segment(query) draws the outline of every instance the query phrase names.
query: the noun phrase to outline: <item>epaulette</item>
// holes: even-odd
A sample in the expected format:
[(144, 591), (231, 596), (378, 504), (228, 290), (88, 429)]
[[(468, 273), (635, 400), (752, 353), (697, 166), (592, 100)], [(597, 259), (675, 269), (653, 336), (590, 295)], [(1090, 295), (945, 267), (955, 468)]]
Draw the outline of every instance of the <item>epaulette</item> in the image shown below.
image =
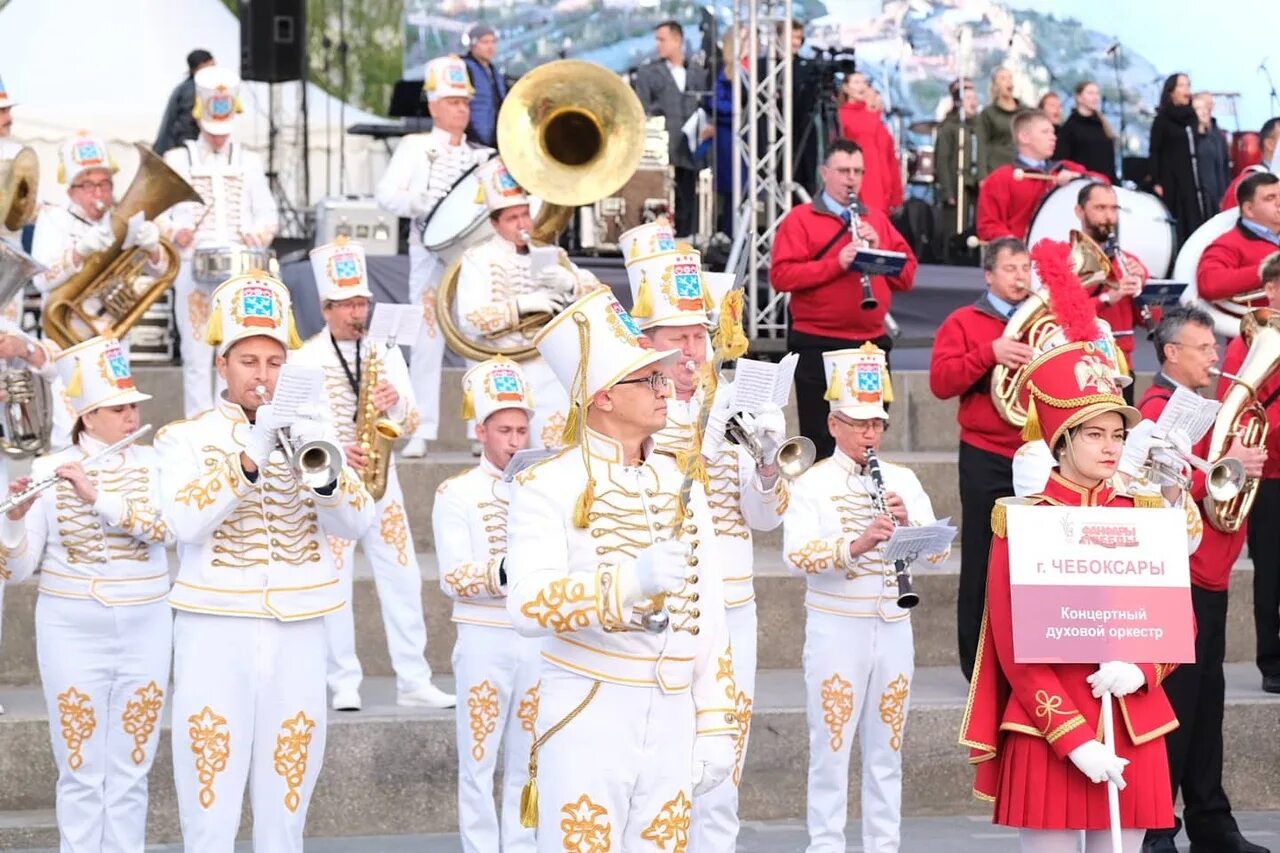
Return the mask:
[(1131, 495), (1135, 507), (1140, 508), (1164, 508), (1166, 505), (1162, 495), (1156, 494), (1135, 493)]
[(559, 452), (554, 455), (538, 461), (530, 465), (518, 473), (515, 477), (516, 484), (525, 485), (533, 480), (538, 470), (549, 463), (559, 459), (569, 452), (577, 450), (577, 445), (573, 445), (567, 447), (561, 448)]
[(475, 469), (472, 467), (461, 472), (448, 477), (439, 484), (435, 494), (438, 496), (444, 494), (447, 488), (450, 483), (465, 476)]
[(1034, 505), (1040, 502), (1035, 498), (1005, 497), (997, 500), (992, 509), (990, 520), (991, 528), (994, 535), (1002, 539), (1007, 538), (1007, 510), (1009, 506)]

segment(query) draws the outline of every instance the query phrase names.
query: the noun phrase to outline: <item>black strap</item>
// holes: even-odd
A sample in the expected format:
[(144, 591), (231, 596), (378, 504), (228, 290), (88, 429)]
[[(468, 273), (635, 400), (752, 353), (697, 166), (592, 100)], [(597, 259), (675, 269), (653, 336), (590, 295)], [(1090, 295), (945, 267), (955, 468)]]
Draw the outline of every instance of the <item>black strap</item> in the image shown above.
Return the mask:
[(813, 260), (821, 260), (829, 250), (834, 247), (837, 242), (844, 236), (849, 233), (847, 229), (843, 227), (815, 254)]
[[(331, 343), (351, 388), (358, 399), (360, 391), (359, 384), (361, 373), (360, 339), (356, 338), (356, 348), (355, 369), (354, 374), (348, 364), (334, 336), (330, 333)], [(358, 420), (358, 410), (353, 416), (353, 420)]]
[(1264, 412), (1268, 410), (1273, 403), (1278, 399), (1280, 399), (1280, 387), (1277, 387), (1266, 399), (1262, 404)]

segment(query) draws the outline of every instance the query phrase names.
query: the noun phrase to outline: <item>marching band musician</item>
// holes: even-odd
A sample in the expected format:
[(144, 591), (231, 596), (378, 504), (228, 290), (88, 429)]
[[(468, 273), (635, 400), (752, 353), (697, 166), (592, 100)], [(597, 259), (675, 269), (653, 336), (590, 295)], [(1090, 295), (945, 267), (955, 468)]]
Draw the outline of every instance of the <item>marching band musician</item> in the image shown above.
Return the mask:
[(1274, 172), (1273, 164), (1280, 163), (1276, 158), (1277, 152), (1280, 148), (1280, 116), (1274, 116), (1264, 122), (1259, 131), (1260, 161), (1241, 170), (1229, 184), (1221, 200), (1220, 211), (1229, 210), (1238, 206), (1237, 190), (1240, 184), (1253, 174), (1260, 173)]
[[(1029, 253), (1020, 239), (1000, 238), (983, 248), (983, 264), (988, 291), (972, 305), (955, 310), (939, 327), (933, 345), (929, 376), (931, 392), (940, 399), (959, 398), (960, 438), (958, 469), (964, 473), (959, 482), (962, 513), (968, 519), (988, 518), (997, 499), (1013, 495), (1012, 461), (1022, 442), (1018, 429), (1004, 420), (994, 406), (990, 391), (992, 368), (1001, 363), (1012, 370), (1029, 363), (1034, 356), (1033, 348), (1022, 340), (1002, 336), (1008, 320), (1030, 292), (1031, 274)], [(990, 548), (990, 526), (977, 523), (962, 525), (960, 578), (957, 602), (957, 631), (960, 665), (966, 677), (971, 676), (979, 640), (986, 584), (986, 556)]]
[(281, 453), (283, 428), (296, 447), (319, 440), (338, 443), (332, 425), (321, 419), (319, 406), (300, 408), (292, 423), (281, 424), (269, 403), (289, 349), (298, 345), (287, 288), (278, 280), (257, 272), (231, 278), (213, 291), (208, 342), (217, 348), (219, 373), (227, 384), (214, 409), (163, 428), (155, 440), (162, 464), (162, 492), (170, 526), (180, 546), (178, 575), (168, 600), (174, 611), (173, 757), (179, 812), (187, 850), (230, 850), (237, 833), (245, 784), (250, 779), (256, 851), (301, 851), (307, 808), (323, 759), (326, 736), (326, 641), (322, 617), (344, 606), (326, 535), (358, 540), (373, 521), (373, 503), (355, 471), (345, 465), (328, 484), (304, 485), (292, 460)]
[(279, 228), (278, 212), (260, 157), (242, 146), (233, 134), (237, 115), (242, 109), (239, 98), (240, 78), (234, 70), (219, 65), (200, 69), (194, 76), (196, 101), (193, 113), (201, 130), (198, 138), (165, 151), (164, 161), (199, 193), (204, 202), (182, 202), (168, 211), (164, 219), (167, 232), (182, 255), (182, 264), (174, 283), (175, 315), (179, 330), (184, 392), (184, 417), (191, 418), (215, 405), (214, 392), (223, 382), (213, 376), (214, 351), (206, 341), (206, 329), (211, 316), (211, 293), (216, 284), (197, 282), (193, 276), (193, 259), (196, 249), (224, 247), (229, 251), (269, 248)]
[(915, 474), (907, 468), (882, 461), (883, 495), (870, 474), (869, 453), (878, 451), (887, 426), (888, 373), (883, 351), (868, 342), (860, 348), (826, 353), (829, 382), (829, 428), (837, 446), (834, 454), (797, 478), (784, 524), (783, 560), (791, 571), (807, 579), (804, 672), (809, 738), (808, 805), (809, 852), (830, 853), (846, 850), (849, 764), (854, 734), (859, 736), (862, 758), (862, 850), (897, 853), (900, 842), (902, 764), (901, 752), (914, 668), (914, 649), (909, 611), (898, 606), (899, 587), (893, 563), (884, 560), (884, 546), (895, 526), (935, 522), (931, 503)]
[[(416, 415), (407, 368), (398, 346), (386, 347), (365, 337), (371, 300), (364, 247), (339, 236), (335, 242), (313, 249), (310, 259), (326, 326), (293, 355), (292, 361), (324, 369), (326, 400), (351, 467), (362, 474), (372, 461), (357, 440), (358, 403), (373, 360), (379, 373), (377, 384), (368, 392), (375, 419), (386, 419), (402, 430)], [(386, 490), (374, 503), (375, 522), (358, 541), (372, 568), (397, 687), (397, 705), (445, 708), (453, 706), (454, 697), (433, 686), (431, 669), (425, 657), (427, 634), (421, 594), (421, 576), (408, 520), (408, 512), (393, 457), (380, 460), (386, 467)], [(356, 541), (330, 536), (342, 594), (348, 605), (324, 618), (329, 648), (329, 683), (334, 711), (360, 711), (362, 670), (356, 653), (352, 593)]]
[(1007, 163), (991, 171), (981, 183), (978, 199), (976, 226), (978, 239), (989, 242), (1005, 236), (1026, 239), (1034, 215), (1042, 198), (1054, 189), (1086, 175), (1102, 183), (1107, 183), (1106, 177), (1086, 170), (1083, 166), (1068, 160), (1052, 161), (1056, 140), (1055, 127), (1041, 110), (1022, 110), (1012, 119), (1012, 130), (1017, 149), (1017, 156), (1012, 164)]
[[(560, 261), (533, 274), (531, 266), (532, 228), (528, 198), (497, 155), (476, 169), (495, 235), (465, 251), (461, 259), (456, 304), (459, 326), (468, 336), (499, 348), (513, 348), (529, 343), (538, 327), (521, 332), (520, 323), (533, 315), (553, 316), (581, 294), (601, 285), (595, 277), (569, 262), (563, 250), (556, 249)], [(568, 396), (543, 358), (536, 356), (520, 364), (536, 407), (529, 428), (533, 446), (560, 447), (569, 405)]]
[(2, 78), (0, 78), (0, 160), (9, 160), (14, 158), (20, 150), (22, 146), (12, 139), (12, 109), (19, 104), (11, 98), (6, 88)]
[(1262, 298), (1259, 268), (1263, 261), (1280, 247), (1280, 176), (1266, 172), (1251, 175), (1239, 184), (1237, 194), (1241, 214), (1235, 227), (1217, 237), (1202, 253), (1196, 271), (1197, 294), (1205, 300), (1229, 300), (1247, 292), (1255, 295), (1248, 303), (1253, 307), (1261, 307), (1266, 301)]
[[(510, 488), (503, 473), (514, 454), (528, 445), (534, 401), (520, 365), (507, 358), (494, 358), (475, 365), (462, 379), (464, 395), (473, 400), (477, 436), (484, 449), (478, 465), (440, 484), (431, 513), (442, 589), (453, 601), (453, 620), (458, 629), (453, 656), (453, 669), (459, 690), (465, 693), (466, 701), (457, 705), (458, 794), (459, 828), (465, 853), (510, 853), (536, 850), (534, 833), (520, 822), (520, 795), (528, 776), (528, 757), (539, 706), (540, 643), (513, 636), (511, 619), (505, 608), (507, 581), (505, 567)], [(503, 753), (502, 815), (501, 830), (494, 802), (494, 775), (499, 747)]]
[[(1191, 598), (1196, 625), (1195, 664), (1184, 664), (1166, 679), (1163, 687), (1182, 725), (1165, 739), (1172, 789), (1181, 792), (1183, 804), (1182, 824), (1194, 849), (1233, 853), (1265, 853), (1265, 848), (1247, 841), (1240, 832), (1222, 783), (1223, 759), (1224, 670), (1229, 577), (1234, 564), (1243, 549), (1247, 536), (1247, 524), (1234, 534), (1220, 531), (1207, 522), (1205, 474), (1195, 471), (1190, 492), (1201, 512), (1202, 539), (1190, 558)], [(1138, 406), (1144, 418), (1157, 422), (1173, 392), (1180, 386), (1197, 392), (1212, 385), (1211, 369), (1219, 362), (1212, 318), (1200, 308), (1178, 307), (1167, 311), (1156, 329), (1155, 342), (1160, 369)], [(1234, 441), (1225, 454), (1240, 461), (1248, 478), (1261, 477), (1267, 454)], [(1171, 819), (1162, 825), (1174, 828), (1148, 831), (1143, 851), (1173, 853), (1178, 827)], [(1212, 435), (1208, 434), (1191, 450), (1194, 455), (1206, 459)]]
[(51, 741), (58, 772), (56, 808), (62, 851), (138, 851), (144, 847), (149, 773), (159, 737), (159, 721), (169, 680), (171, 614), (165, 601), (169, 579), (165, 546), (173, 541), (161, 509), (158, 458), (150, 447), (130, 446), (103, 458), (102, 451), (138, 430), (138, 403), (151, 398), (135, 387), (126, 356), (117, 340), (97, 337), (61, 352), (55, 365), (76, 411), (73, 447), (34, 460), (32, 475), (13, 482), (9, 495), (23, 494), (33, 482), (53, 476), (57, 483), (8, 512), (0, 539), (0, 575), (13, 583), (41, 570), (35, 620), (38, 660), (51, 728)]
[(607, 291), (595, 291), (566, 308), (544, 328), (535, 343), (570, 393), (579, 444), (518, 474), (508, 520), (508, 611), (519, 633), (543, 639), (539, 709), (522, 817), (538, 821), (538, 849), (543, 853), (592, 847), (607, 836), (623, 851), (683, 846), (687, 841), (692, 799), (726, 780), (735, 765), (735, 687), (713, 522), (700, 484), (686, 479), (673, 456), (653, 447), (652, 435), (664, 426), (670, 386), (662, 364), (679, 353), (645, 348), (637, 324)]
[(473, 90), (464, 61), (454, 54), (434, 59), (426, 65), (424, 88), (433, 125), (431, 131), (403, 137), (376, 189), (377, 204), (395, 215), (412, 218), (409, 241), (410, 270), (409, 302), (422, 305), (424, 321), (411, 353), (410, 368), (413, 393), (422, 418), (401, 453), (407, 457), (420, 457), (426, 454), (426, 441), (434, 441), (438, 435), (441, 369), (445, 343), (436, 321), (436, 292), (446, 270), (445, 264), (421, 243), (426, 220), (463, 174), (492, 155), (492, 148), (473, 148), (465, 139)]
[[(1262, 676), (1262, 690), (1271, 693), (1280, 693), (1280, 548), (1274, 533), (1280, 520), (1280, 395), (1280, 376), (1273, 374), (1257, 391), (1257, 398), (1267, 414), (1267, 455), (1255, 501), (1251, 512), (1247, 539), (1254, 570), (1254, 614), (1256, 634), (1256, 661)], [(1280, 311), (1280, 251), (1269, 256), (1261, 266), (1260, 273), (1271, 312)], [(1228, 344), (1222, 369), (1228, 374), (1237, 373), (1249, 350), (1242, 337), (1237, 337)], [(1226, 390), (1221, 386), (1227, 381), (1224, 376), (1220, 381), (1219, 394)]]

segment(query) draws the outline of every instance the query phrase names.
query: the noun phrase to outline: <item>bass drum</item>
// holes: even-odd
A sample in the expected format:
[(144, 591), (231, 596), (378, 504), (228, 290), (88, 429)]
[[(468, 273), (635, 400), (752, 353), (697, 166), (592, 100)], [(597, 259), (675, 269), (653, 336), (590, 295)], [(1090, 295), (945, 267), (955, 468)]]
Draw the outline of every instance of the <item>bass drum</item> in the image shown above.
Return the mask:
[[(1123, 249), (1139, 258), (1153, 278), (1164, 278), (1168, 273), (1174, 257), (1176, 234), (1174, 223), (1162, 201), (1154, 195), (1115, 185), (1120, 207), (1119, 232)], [(1080, 178), (1052, 191), (1042, 199), (1032, 221), (1027, 237), (1028, 247), (1043, 239), (1066, 241), (1071, 230), (1081, 228), (1075, 212), (1077, 198), (1081, 189), (1091, 181), (1086, 178)]]
[[(461, 176), (427, 216), (422, 232), (422, 244), (439, 258), (446, 267), (460, 259), (465, 250), (495, 235), (484, 200), (480, 181), (476, 173), (478, 166), (474, 166)], [(530, 196), (530, 215), (536, 219), (542, 204), (540, 200)]]
[(1207, 311), (1213, 317), (1216, 334), (1231, 338), (1239, 336), (1241, 319), (1249, 310), (1249, 306), (1228, 301), (1208, 301), (1199, 297), (1197, 287), (1197, 269), (1202, 255), (1209, 245), (1220, 236), (1234, 228), (1239, 218), (1239, 208), (1234, 208), (1218, 213), (1193, 232), (1179, 251), (1173, 273), (1173, 280), (1188, 283), (1179, 300), (1182, 305), (1195, 305)]

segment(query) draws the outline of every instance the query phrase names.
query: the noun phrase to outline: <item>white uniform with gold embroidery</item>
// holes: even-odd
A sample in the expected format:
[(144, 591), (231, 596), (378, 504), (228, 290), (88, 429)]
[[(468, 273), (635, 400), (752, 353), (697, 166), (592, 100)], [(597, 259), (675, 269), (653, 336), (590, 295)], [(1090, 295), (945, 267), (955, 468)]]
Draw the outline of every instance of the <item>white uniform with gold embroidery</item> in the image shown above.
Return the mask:
[(344, 605), (326, 536), (359, 539), (373, 520), (373, 503), (354, 472), (345, 467), (331, 496), (300, 489), (277, 449), (252, 482), (244, 475), (239, 456), (251, 428), (241, 409), (221, 398), (213, 410), (163, 428), (155, 439), (162, 465), (162, 496), (180, 552), (180, 569), (168, 602), (174, 609), (173, 753), (175, 778), (183, 836), (188, 850), (231, 850), (237, 830), (245, 784), (250, 775), (255, 847), (261, 851), (301, 851), (307, 807), (323, 759), (326, 727), (326, 645), (322, 618)]
[(578, 529), (573, 522), (574, 507), (589, 478), (581, 448), (572, 448), (519, 474), (509, 518), (508, 611), (521, 634), (545, 637), (536, 734), (541, 735), (570, 715), (598, 683), (597, 693), (577, 715), (543, 745), (538, 755), (539, 820), (538, 849), (543, 852), (587, 849), (607, 832), (620, 850), (678, 849), (687, 843), (691, 807), (691, 765), (695, 736), (736, 734), (735, 687), (714, 529), (701, 487), (695, 484), (682, 539), (693, 546), (688, 577), (697, 579), (665, 599), (672, 625), (661, 634), (607, 631), (626, 622), (616, 583), (618, 571), (652, 542), (671, 534), (682, 475), (672, 455), (650, 450), (639, 467), (623, 465), (621, 444), (587, 429), (595, 496), (588, 529)]
[[(57, 817), (63, 851), (135, 851), (144, 848), (149, 772), (159, 737), (159, 719), (168, 683), (171, 642), (171, 612), (164, 600), (170, 585), (164, 544), (172, 539), (160, 510), (157, 457), (152, 448), (135, 446), (85, 468), (100, 493), (94, 505), (84, 503), (65, 479), (41, 494), (22, 522), (4, 521), (0, 547), (0, 577), (15, 582), (41, 570), (35, 620), (38, 660), (51, 728), (51, 742), (58, 771)], [(33, 461), (32, 477), (45, 477), (62, 464), (80, 460), (106, 446), (84, 434), (79, 445)]]
[[(421, 577), (393, 453), (389, 466), (387, 490), (375, 506), (375, 522), (358, 541), (372, 568), (392, 662), (399, 692), (414, 691), (429, 684), (432, 672), (425, 658), (427, 635), (421, 597)], [(335, 692), (359, 689), (363, 673), (356, 653), (353, 608), (351, 597), (356, 541), (330, 536), (342, 592), (349, 605), (325, 617), (329, 648), (329, 687)], [(334, 425), (344, 445), (356, 442), (356, 397), (327, 329), (313, 337), (290, 357), (289, 361), (322, 367)], [(400, 401), (385, 417), (403, 426), (417, 418), (407, 367), (398, 347), (382, 350), (383, 376), (399, 391)], [(359, 381), (371, 348), (369, 342), (361, 340), (358, 357), (356, 341), (338, 341), (348, 367)]]
[[(695, 799), (689, 852), (734, 851), (739, 828), (738, 795), (754, 699), (757, 662), (757, 614), (753, 582), (754, 554), (751, 530), (771, 530), (781, 524), (788, 500), (788, 486), (779, 479), (767, 490), (757, 476), (754, 462), (745, 450), (731, 446), (705, 462), (710, 485), (708, 501), (721, 560), (729, 576), (723, 578), (727, 623), (732, 644), (737, 693), (736, 710), (739, 732), (737, 764), (730, 780)], [(675, 452), (689, 445), (700, 403), (696, 396), (688, 401), (668, 400), (668, 426), (654, 437), (658, 447)]]
[(471, 147), (467, 142), (452, 146), (447, 133), (434, 129), (429, 133), (407, 135), (401, 139), (376, 190), (376, 199), (381, 207), (398, 216), (411, 218), (409, 245), (410, 265), (409, 302), (422, 305), (424, 322), (413, 345), (410, 363), (414, 392), (422, 416), (416, 432), (409, 437), (432, 441), (437, 438), (439, 423), (440, 382), (444, 345), (436, 320), (436, 293), (446, 269), (442, 261), (423, 246), (421, 236), (427, 216), (466, 171), (492, 155), (492, 149)]
[[(479, 245), (470, 248), (462, 255), (455, 306), (459, 327), (473, 340), (485, 338), (494, 346), (508, 348), (529, 345), (536, 329), (526, 334), (513, 330), (520, 318), (514, 301), (518, 296), (543, 292), (544, 288), (530, 275), (530, 255), (517, 252), (514, 243), (496, 235)], [(568, 410), (568, 395), (544, 359), (536, 355), (520, 363), (534, 402), (535, 411), (530, 424), (531, 447), (558, 447), (563, 443), (561, 436)], [(577, 293), (582, 295), (600, 284), (594, 275), (568, 263), (578, 282)]]
[(261, 158), (232, 139), (222, 150), (214, 152), (203, 137), (167, 151), (163, 159), (203, 197), (205, 203), (189, 202), (176, 205), (163, 216), (167, 238), (183, 228), (195, 231), (191, 245), (181, 250), (182, 264), (174, 284), (175, 314), (181, 338), (181, 353), (184, 382), (184, 414), (188, 419), (214, 405), (214, 392), (224, 386), (213, 374), (213, 348), (204, 340), (209, 314), (209, 297), (216, 285), (198, 284), (192, 277), (192, 259), (195, 248), (216, 245), (243, 247), (243, 233), (273, 236), (279, 227), (278, 214)]
[[(901, 751), (915, 661), (909, 612), (897, 606), (898, 589), (893, 564), (883, 561), (883, 545), (855, 559), (849, 559), (849, 545), (862, 534), (876, 514), (873, 503), (874, 487), (870, 475), (837, 448), (833, 457), (816, 464), (795, 481), (784, 522), (784, 561), (790, 570), (807, 578), (806, 637), (803, 658), (810, 746), (807, 811), (811, 853), (845, 851), (850, 750), (855, 733), (859, 734), (862, 757), (861, 790), (863, 849), (872, 853), (896, 853), (899, 849), (901, 801)], [(903, 466), (881, 462), (886, 491), (902, 496), (911, 524), (935, 521), (931, 504), (915, 474)]]
[[(500, 567), (506, 555), (506, 534), (510, 486), (486, 456), (479, 465), (442, 483), (437, 492), (431, 513), (442, 589), (453, 601), (453, 620), (457, 627), (457, 639), (452, 658), (458, 694), (456, 735), (459, 758), (458, 820), (464, 853), (510, 853), (536, 850), (534, 832), (520, 824), (519, 813), (521, 791), (527, 779), (529, 751), (538, 709), (539, 642), (515, 635), (505, 605), (506, 591), (500, 580)], [(493, 779), (500, 747), (503, 755), (502, 815), (501, 832), (493, 794)]]

